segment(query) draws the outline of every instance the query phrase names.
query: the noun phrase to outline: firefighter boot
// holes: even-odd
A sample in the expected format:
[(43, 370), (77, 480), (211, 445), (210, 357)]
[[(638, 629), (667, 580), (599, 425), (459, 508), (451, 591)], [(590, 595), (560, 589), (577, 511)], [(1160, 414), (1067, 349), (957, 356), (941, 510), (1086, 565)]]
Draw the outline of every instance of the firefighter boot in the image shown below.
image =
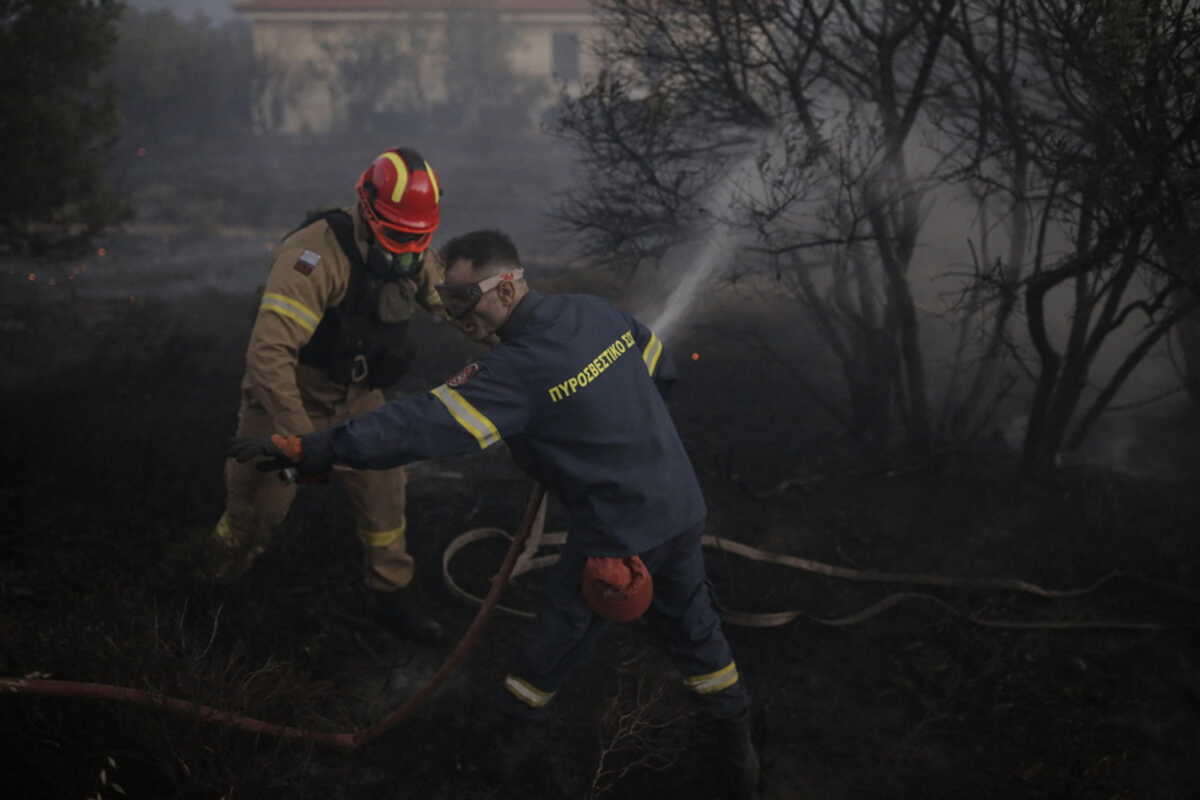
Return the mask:
[(712, 725), (713, 743), (716, 749), (714, 754), (725, 796), (733, 800), (760, 800), (761, 771), (759, 758), (753, 740), (749, 708), (732, 716), (713, 720)]
[(403, 591), (384, 592), (380, 591), (372, 591), (373, 617), (377, 622), (395, 635), (406, 640), (428, 644), (440, 642), (444, 635), (443, 627), (437, 621), (421, 612), (411, 598), (405, 597)]
[(267, 540), (246, 539), (235, 536), (228, 524), (227, 517), (223, 515), (216, 528), (196, 537), (193, 544), (196, 576), (201, 579), (223, 584), (233, 583), (248, 571), (260, 555), (265, 552)]

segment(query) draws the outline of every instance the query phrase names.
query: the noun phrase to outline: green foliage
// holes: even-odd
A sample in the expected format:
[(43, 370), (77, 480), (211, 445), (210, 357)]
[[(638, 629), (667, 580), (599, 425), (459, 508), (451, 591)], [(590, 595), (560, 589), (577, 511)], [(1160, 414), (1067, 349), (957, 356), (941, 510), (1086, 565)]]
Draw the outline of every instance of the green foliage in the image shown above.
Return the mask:
[(104, 163), (117, 135), (118, 121), (112, 88), (103, 77), (103, 68), (109, 63), (115, 39), (115, 24), (123, 6), (115, 0), (0, 0), (0, 117), (0, 182), (0, 250), (42, 252), (55, 247), (79, 245), (127, 214), (125, 206), (104, 182)]

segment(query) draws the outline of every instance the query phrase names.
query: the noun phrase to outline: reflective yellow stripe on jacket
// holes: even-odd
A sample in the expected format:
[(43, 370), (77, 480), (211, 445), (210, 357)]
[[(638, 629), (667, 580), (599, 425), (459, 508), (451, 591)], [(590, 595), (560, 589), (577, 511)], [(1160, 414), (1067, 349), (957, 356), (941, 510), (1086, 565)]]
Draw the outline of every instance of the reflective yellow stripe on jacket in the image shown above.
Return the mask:
[(684, 682), (687, 687), (698, 694), (709, 694), (726, 689), (738, 682), (739, 676), (735, 663), (731, 662), (726, 666), (714, 672), (702, 675), (685, 678)]
[(477, 440), (482, 450), (502, 440), (501, 435), (493, 423), (458, 392), (444, 384), (430, 391), (447, 409), (454, 419)]
[(656, 370), (660, 358), (663, 351), (663, 345), (660, 339), (651, 331), (650, 337), (643, 352), (643, 359), (647, 366), (649, 374), (653, 376)]
[(260, 306), (260, 311), (267, 310), (294, 321), (310, 333), (314, 332), (320, 321), (321, 317), (297, 301), (284, 295), (276, 293), (265, 293)]

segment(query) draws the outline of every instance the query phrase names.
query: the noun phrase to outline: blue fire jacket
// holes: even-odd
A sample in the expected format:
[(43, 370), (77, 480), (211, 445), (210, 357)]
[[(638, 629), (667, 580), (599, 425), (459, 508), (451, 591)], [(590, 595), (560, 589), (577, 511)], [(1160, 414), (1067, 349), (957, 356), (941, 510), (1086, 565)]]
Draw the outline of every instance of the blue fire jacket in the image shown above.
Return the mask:
[(498, 333), (503, 343), (429, 393), (397, 399), (372, 412), (303, 438), (305, 452), (331, 452), (336, 461), (359, 469), (380, 469), (425, 459), (464, 454), (506, 442), (517, 464), (558, 498), (569, 514), (570, 546), (589, 556), (621, 557), (644, 552), (699, 524), (707, 512), (694, 470), (666, 408), (659, 386), (674, 379), (659, 338), (641, 323), (600, 298), (582, 295), (546, 295), (530, 290)]

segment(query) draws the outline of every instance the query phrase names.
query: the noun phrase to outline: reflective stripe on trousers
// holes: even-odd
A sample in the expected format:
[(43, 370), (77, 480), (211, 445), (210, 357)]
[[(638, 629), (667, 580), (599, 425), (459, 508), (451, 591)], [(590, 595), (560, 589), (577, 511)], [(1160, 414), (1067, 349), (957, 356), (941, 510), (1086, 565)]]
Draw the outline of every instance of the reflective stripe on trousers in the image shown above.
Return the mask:
[[(736, 713), (749, 704), (749, 693), (741, 679), (712, 598), (712, 589), (705, 575), (701, 539), (703, 524), (640, 556), (654, 577), (654, 597), (646, 618), (684, 676), (684, 682), (711, 715), (724, 717)], [(517, 657), (515, 668), (505, 684), (508, 693), (531, 708), (539, 708), (549, 702), (575, 666), (587, 661), (609, 623), (586, 607), (577, 589), (586, 557), (570, 550), (569, 542), (558, 563), (550, 567), (542, 606)], [(514, 690), (514, 685), (535, 689), (533, 694)]]

